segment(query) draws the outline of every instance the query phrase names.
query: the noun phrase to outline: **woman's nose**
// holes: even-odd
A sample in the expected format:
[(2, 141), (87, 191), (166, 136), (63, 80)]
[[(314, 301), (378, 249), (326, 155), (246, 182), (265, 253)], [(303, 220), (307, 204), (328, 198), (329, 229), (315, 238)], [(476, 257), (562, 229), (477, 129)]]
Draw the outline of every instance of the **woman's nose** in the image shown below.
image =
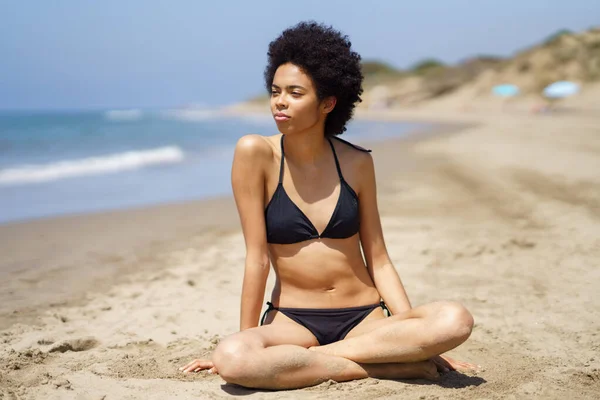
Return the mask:
[(287, 103), (286, 96), (283, 94), (278, 95), (276, 101), (276, 106), (279, 108), (287, 108)]

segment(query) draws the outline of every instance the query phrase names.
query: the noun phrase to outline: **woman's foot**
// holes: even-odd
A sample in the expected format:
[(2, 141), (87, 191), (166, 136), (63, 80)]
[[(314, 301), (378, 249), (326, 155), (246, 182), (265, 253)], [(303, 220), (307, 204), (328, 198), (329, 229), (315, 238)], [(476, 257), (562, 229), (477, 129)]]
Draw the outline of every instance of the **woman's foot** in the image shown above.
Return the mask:
[(431, 360), (412, 363), (395, 363), (373, 364), (362, 364), (362, 366), (368, 373), (370, 377), (384, 379), (422, 379), (435, 380), (439, 379), (439, 374), (436, 366)]
[[(439, 379), (438, 369), (435, 363), (430, 360), (425, 361), (410, 363), (402, 363), (360, 364), (367, 372), (370, 377), (385, 379), (422, 379), (435, 380)], [(313, 346), (308, 348), (308, 350), (319, 352), (330, 355), (334, 355), (327, 346)]]

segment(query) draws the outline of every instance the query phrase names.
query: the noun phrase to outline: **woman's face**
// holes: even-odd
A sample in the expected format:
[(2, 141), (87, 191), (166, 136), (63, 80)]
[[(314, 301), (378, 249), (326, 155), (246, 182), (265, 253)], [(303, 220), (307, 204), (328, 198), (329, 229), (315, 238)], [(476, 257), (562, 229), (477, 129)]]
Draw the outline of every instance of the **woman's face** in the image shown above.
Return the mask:
[(331, 111), (327, 106), (332, 101), (326, 102), (320, 101), (317, 96), (317, 92), (312, 79), (297, 66), (290, 63), (280, 65), (275, 73), (271, 89), (270, 106), (279, 131), (284, 134), (300, 132), (315, 128), (324, 129), (324, 124), (327, 113)]

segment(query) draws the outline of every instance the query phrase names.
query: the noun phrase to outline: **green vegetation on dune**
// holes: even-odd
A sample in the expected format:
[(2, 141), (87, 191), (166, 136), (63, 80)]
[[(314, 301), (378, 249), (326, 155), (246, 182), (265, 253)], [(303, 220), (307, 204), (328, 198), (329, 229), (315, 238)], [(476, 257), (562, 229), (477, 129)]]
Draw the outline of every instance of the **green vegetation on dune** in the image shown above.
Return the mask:
[(562, 29), (548, 36), (542, 43), (543, 46), (550, 46), (557, 43), (564, 35), (573, 35), (573, 32), (567, 29)]
[(442, 62), (433, 58), (429, 58), (416, 63), (410, 70), (413, 74), (421, 75), (444, 68), (446, 65)]
[(370, 61), (363, 61), (361, 65), (363, 74), (366, 77), (371, 77), (379, 75), (399, 75), (403, 74), (403, 72), (384, 62), (372, 60)]
[(406, 75), (406, 72), (396, 68), (387, 63), (376, 60), (368, 60), (362, 62), (362, 71), (365, 78), (364, 87), (367, 88), (373, 87), (379, 85), (385, 85), (399, 80)]

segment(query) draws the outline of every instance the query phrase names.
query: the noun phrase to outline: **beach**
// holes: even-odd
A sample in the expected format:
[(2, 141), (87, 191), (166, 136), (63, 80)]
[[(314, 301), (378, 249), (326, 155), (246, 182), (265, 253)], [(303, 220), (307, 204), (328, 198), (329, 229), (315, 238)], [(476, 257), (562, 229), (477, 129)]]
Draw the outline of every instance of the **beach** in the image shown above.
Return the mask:
[[(387, 247), (414, 306), (438, 300), (455, 300), (464, 304), (474, 316), (475, 327), (469, 340), (448, 355), (483, 366), (477, 373), (444, 373), (438, 382), (366, 380), (342, 383), (328, 382), (309, 388), (282, 392), (251, 390), (225, 384), (218, 375), (179, 373), (178, 368), (193, 359), (208, 357), (221, 338), (238, 330), (240, 296), (245, 250), (234, 201), (227, 197), (115, 211), (0, 224), (0, 399), (216, 399), (240, 396), (251, 399), (362, 399), (366, 398), (445, 399), (597, 399), (600, 388), (600, 303), (597, 286), (600, 281), (600, 112), (567, 112), (542, 115), (494, 110), (462, 112), (440, 106), (415, 110), (362, 113), (358, 117), (441, 123), (428, 132), (371, 143), (377, 174), (379, 205)], [(274, 277), (271, 272), (264, 300), (269, 297)]]

